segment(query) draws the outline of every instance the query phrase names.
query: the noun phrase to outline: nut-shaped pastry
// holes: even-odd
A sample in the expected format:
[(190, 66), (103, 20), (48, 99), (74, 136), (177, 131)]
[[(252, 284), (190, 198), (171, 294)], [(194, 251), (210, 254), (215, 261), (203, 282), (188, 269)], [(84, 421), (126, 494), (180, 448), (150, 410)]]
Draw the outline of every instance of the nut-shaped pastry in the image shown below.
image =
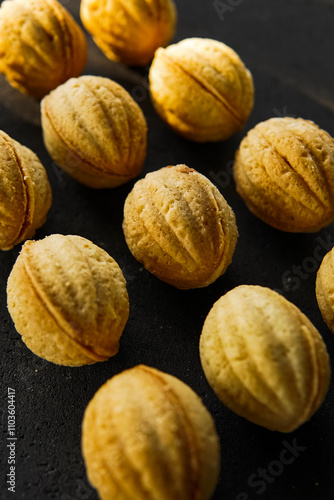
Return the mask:
[(0, 10), (0, 72), (4, 74), (11, 85), (22, 92), (37, 98), (41, 98), (66, 80), (80, 75), (86, 63), (87, 55), (87, 48), (85, 36), (80, 28), (67, 10), (57, 0), (7, 0), (2, 3)]
[(219, 141), (226, 139), (243, 128), (253, 107), (254, 101), (254, 90), (252, 76), (236, 53), (231, 48), (220, 42), (209, 39), (191, 38), (170, 46), (165, 49), (157, 49), (150, 71), (149, 76), (151, 95), (154, 106), (159, 115), (178, 133), (188, 139), (199, 142)]
[(291, 432), (310, 418), (320, 406), (328, 389), (330, 377), (330, 365), (326, 347), (318, 331), (309, 320), (297, 307), (275, 292), (265, 287), (242, 285), (225, 294), (214, 304), (205, 321), (200, 341), (200, 352), (202, 365), (209, 383), (223, 403), (236, 413), (257, 424), (272, 430), (283, 432)]
[(324, 320), (333, 334), (334, 332), (334, 247), (324, 257), (317, 274), (316, 283), (316, 296), (319, 307)]
[(230, 263), (235, 249), (238, 233), (234, 213), (216, 187), (203, 175), (184, 165), (177, 165), (164, 168), (146, 175), (144, 179), (138, 181), (128, 196), (125, 203), (123, 228), (127, 244), (134, 257), (143, 264), (146, 269), (162, 280), (180, 289), (201, 288), (212, 283), (223, 274)]
[(43, 132), (45, 145), (51, 156), (67, 173), (80, 182), (90, 187), (99, 188), (116, 187), (137, 176), (140, 172), (146, 157), (147, 127), (145, 118), (140, 108), (124, 88), (109, 79), (95, 76), (83, 76), (76, 79), (71, 79), (53, 91), (43, 99), (41, 106)]
[(98, 490), (101, 500), (115, 499), (120, 500), (209, 500), (216, 486), (220, 467), (220, 450), (219, 441), (212, 418), (195, 392), (188, 386), (175, 377), (144, 365), (139, 365), (112, 378), (98, 390), (86, 409), (83, 422), (82, 448), (89, 480)]
[(0, 130), (0, 250), (8, 250), (25, 240), (33, 237), (36, 230), (44, 224), (48, 212), (51, 205), (52, 197), (51, 189), (45, 169), (37, 157), (31, 150), (12, 139), (4, 132)]
[(81, 18), (84, 25), (91, 34), (95, 42), (109, 59), (129, 65), (145, 66), (153, 57), (156, 49), (161, 46), (166, 46), (174, 34), (176, 21), (176, 8), (173, 0), (81, 0)]
[(252, 213), (268, 224), (282, 231), (295, 232), (312, 232), (317, 231), (331, 223), (334, 218), (334, 140), (329, 134), (312, 122), (300, 119), (287, 118), (273, 118), (260, 123), (253, 128), (243, 140), (237, 152), (234, 167), (234, 173), (237, 189), (239, 193)]
[(27, 347), (37, 355), (56, 364), (72, 366), (79, 366), (106, 360), (118, 352), (119, 340), (129, 315), (129, 304), (125, 281), (122, 272), (116, 262), (103, 250), (84, 238), (77, 236), (65, 236), (56, 234), (39, 241), (29, 241), (25, 243), (9, 277), (7, 286), (8, 308), (16, 327)]

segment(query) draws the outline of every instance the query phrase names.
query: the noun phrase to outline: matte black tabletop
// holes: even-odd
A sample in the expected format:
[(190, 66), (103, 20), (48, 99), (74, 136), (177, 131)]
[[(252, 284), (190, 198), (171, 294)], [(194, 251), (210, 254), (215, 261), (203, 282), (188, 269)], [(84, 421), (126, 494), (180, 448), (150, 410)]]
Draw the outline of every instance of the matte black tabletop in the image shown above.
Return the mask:
[[(125, 87), (142, 107), (148, 122), (148, 154), (142, 175), (165, 166), (183, 163), (198, 170), (214, 182), (235, 211), (240, 236), (232, 263), (225, 275), (207, 288), (189, 291), (177, 290), (153, 277), (133, 258), (126, 246), (121, 226), (124, 201), (135, 181), (116, 189), (100, 191), (84, 187), (61, 172), (53, 163), (43, 146), (38, 103), (14, 90), (0, 76), (0, 129), (36, 152), (49, 173), (54, 199), (46, 224), (36, 233), (37, 240), (53, 233), (76, 234), (86, 237), (109, 252), (120, 265), (127, 280), (131, 311), (129, 320), (122, 337), (119, 353), (107, 362), (79, 368), (60, 367), (42, 360), (29, 351), (14, 328), (6, 307), (6, 281), (21, 247), (0, 254), (1, 411), (3, 416), (1, 427), (1, 467), (0, 498), (35, 500), (97, 500), (98, 496), (88, 483), (80, 449), (81, 425), (84, 409), (98, 388), (109, 378), (127, 368), (143, 363), (175, 375), (188, 384), (198, 393), (215, 420), (221, 442), (221, 476), (213, 500), (329, 500), (334, 498), (334, 386), (332, 382), (326, 401), (310, 421), (291, 434), (272, 432), (251, 423), (233, 413), (219, 401), (207, 383), (200, 364), (198, 342), (204, 320), (214, 302), (227, 291), (241, 284), (258, 284), (276, 289), (303, 311), (319, 330), (334, 362), (334, 339), (322, 319), (315, 298), (315, 276), (322, 257), (334, 244), (334, 224), (315, 234), (288, 234), (273, 229), (254, 217), (248, 210), (236, 192), (232, 174), (234, 153), (247, 131), (260, 121), (276, 116), (298, 116), (312, 120), (334, 136), (334, 0), (176, 0), (179, 13), (178, 27), (175, 41), (194, 36), (218, 39), (235, 49), (253, 73), (256, 91), (255, 107), (245, 129), (227, 141), (214, 144), (196, 144), (178, 137), (157, 116), (150, 101), (147, 84), (148, 69), (124, 68), (107, 60), (89, 37), (89, 59), (84, 73), (110, 77)], [(16, 390), (17, 443), (16, 448), (16, 494), (8, 492), (5, 476), (8, 472), (7, 423), (7, 387)], [(63, 0), (63, 4), (78, 18), (79, 0)]]

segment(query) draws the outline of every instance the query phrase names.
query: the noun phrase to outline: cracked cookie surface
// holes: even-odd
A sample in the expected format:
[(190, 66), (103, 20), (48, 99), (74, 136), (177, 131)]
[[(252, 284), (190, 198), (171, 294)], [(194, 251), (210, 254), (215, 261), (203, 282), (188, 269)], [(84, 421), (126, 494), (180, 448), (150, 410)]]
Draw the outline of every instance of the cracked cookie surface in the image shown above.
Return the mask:
[(203, 175), (184, 165), (177, 165), (164, 168), (147, 174), (145, 178), (137, 182), (125, 201), (123, 228), (128, 247), (136, 259), (143, 263), (145, 268), (162, 280), (178, 288), (185, 289), (204, 287), (209, 285), (222, 275), (231, 262), (237, 241), (238, 233), (234, 214), (231, 208), (216, 187)]
[(268, 224), (282, 231), (295, 232), (314, 232), (330, 224), (334, 218), (334, 140), (327, 132), (319, 128), (315, 123), (300, 118), (296, 119), (288, 118), (272, 118), (255, 126), (242, 141), (236, 154), (234, 166), (234, 174), (237, 190), (252, 213)]

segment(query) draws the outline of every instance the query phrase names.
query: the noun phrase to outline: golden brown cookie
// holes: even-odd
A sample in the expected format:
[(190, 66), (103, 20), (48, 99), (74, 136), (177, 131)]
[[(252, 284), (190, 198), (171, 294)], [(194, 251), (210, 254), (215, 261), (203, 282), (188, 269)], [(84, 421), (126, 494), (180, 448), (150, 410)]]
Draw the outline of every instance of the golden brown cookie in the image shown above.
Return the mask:
[(162, 280), (180, 289), (186, 289), (204, 287), (210, 284), (223, 274), (230, 263), (235, 249), (238, 233), (234, 213), (216, 187), (203, 175), (184, 165), (177, 165), (164, 168), (146, 175), (144, 179), (138, 181), (128, 196), (125, 203), (123, 228), (127, 244), (134, 257), (144, 265), (146, 269)]
[(273, 118), (260, 123), (248, 133), (241, 143), (235, 159), (234, 172), (237, 189), (239, 193), (252, 213), (268, 224), (282, 231), (295, 232), (312, 232), (317, 231), (331, 223), (334, 218), (334, 140), (329, 134), (310, 121), (285, 117), (287, 118)]
[(45, 144), (53, 160), (70, 175), (81, 183), (94, 188), (108, 188), (118, 186), (137, 176), (141, 171), (146, 155), (147, 127), (145, 118), (141, 110), (125, 89), (109, 79), (95, 76), (83, 76), (76, 79), (71, 79), (46, 96), (41, 103), (42, 123)]
[(231, 48), (220, 42), (211, 39), (191, 38), (170, 46), (165, 49), (157, 49), (150, 71), (149, 77), (152, 100), (156, 110), (163, 120), (167, 122), (176, 132), (188, 139), (199, 142), (218, 141), (226, 139), (243, 128), (253, 107), (254, 99), (254, 90), (252, 76), (239, 57)]
[(291, 432), (312, 417), (321, 404), (327, 392), (330, 378), (330, 365), (326, 347), (319, 333), (310, 321), (297, 307), (275, 292), (265, 287), (242, 285), (225, 294), (214, 304), (205, 321), (200, 341), (200, 352), (202, 365), (209, 383), (223, 403), (235, 412), (252, 422), (272, 430), (283, 432)]
[(319, 307), (324, 320), (333, 334), (334, 332), (334, 247), (324, 257), (317, 274), (316, 283), (316, 296)]
[(82, 446), (88, 477), (92, 485), (98, 490), (101, 500), (209, 500), (215, 489), (218, 479), (220, 464), (219, 441), (212, 418), (198, 397), (192, 389), (175, 377), (143, 365), (139, 365), (114, 377), (100, 388), (87, 407), (83, 422)]
[(81, 0), (81, 18), (84, 25), (92, 36), (95, 42), (109, 59), (129, 65), (145, 66), (153, 57), (156, 49), (161, 46), (166, 46), (174, 34), (177, 14), (174, 0)]
[(84, 238), (77, 236), (65, 236), (56, 234), (39, 241), (29, 241), (25, 243), (9, 277), (7, 286), (8, 308), (16, 327), (27, 347), (37, 355), (56, 364), (72, 366), (79, 366), (106, 360), (118, 352), (119, 340), (129, 316), (129, 304), (125, 280), (117, 263), (103, 250)]
[(22, 92), (38, 98), (41, 98), (53, 89), (70, 78), (80, 75), (86, 63), (87, 55), (87, 48), (85, 36), (80, 28), (67, 10), (57, 0), (7, 0), (2, 3), (0, 10), (0, 72), (4, 74), (11, 85), (17, 88)]
[(26, 239), (32, 238), (36, 230), (43, 225), (52, 202), (52, 194), (46, 171), (35, 154), (29, 149), (12, 139), (4, 132), (0, 130), (0, 250), (9, 250)]

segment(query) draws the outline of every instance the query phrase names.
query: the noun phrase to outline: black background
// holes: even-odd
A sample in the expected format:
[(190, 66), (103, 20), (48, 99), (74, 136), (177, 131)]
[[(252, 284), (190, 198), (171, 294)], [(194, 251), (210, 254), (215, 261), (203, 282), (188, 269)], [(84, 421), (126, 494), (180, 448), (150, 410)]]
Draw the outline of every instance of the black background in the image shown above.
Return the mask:
[[(275, 433), (254, 425), (235, 415), (219, 402), (207, 383), (200, 366), (198, 343), (203, 322), (212, 305), (222, 294), (240, 284), (258, 284), (279, 290), (308, 316), (320, 331), (334, 361), (334, 339), (321, 318), (314, 292), (316, 269), (325, 250), (317, 252), (325, 242), (328, 250), (334, 245), (334, 224), (316, 234), (285, 234), (269, 227), (251, 215), (237, 194), (231, 172), (234, 153), (246, 131), (260, 121), (276, 116), (291, 115), (311, 119), (334, 136), (333, 52), (334, 0), (225, 0), (229, 10), (220, 16), (211, 0), (177, 0), (179, 19), (175, 41), (194, 36), (215, 38), (226, 43), (236, 50), (253, 73), (256, 91), (255, 107), (244, 131), (223, 143), (201, 145), (187, 141), (175, 135), (154, 112), (147, 90), (147, 69), (128, 69), (109, 62), (89, 38), (89, 58), (85, 73), (110, 77), (122, 84), (139, 102), (147, 118), (149, 129), (149, 148), (143, 174), (170, 164), (185, 163), (206, 175), (216, 184), (235, 211), (240, 235), (233, 261), (224, 276), (206, 289), (179, 291), (153, 277), (136, 262), (127, 249), (121, 228), (123, 203), (134, 182), (113, 190), (98, 191), (84, 187), (64, 174), (53, 164), (43, 145), (38, 103), (12, 89), (1, 76), (0, 83), (0, 128), (36, 152), (47, 169), (53, 190), (54, 201), (46, 223), (35, 235), (40, 238), (53, 233), (76, 234), (86, 237), (109, 252), (120, 265), (127, 279), (131, 310), (118, 355), (106, 362), (80, 368), (59, 367), (38, 358), (28, 350), (15, 330), (6, 308), (6, 281), (19, 252), (19, 247), (0, 254), (1, 410), (2, 414), (1, 469), (0, 497), (34, 500), (97, 500), (97, 495), (88, 484), (80, 449), (81, 425), (84, 409), (96, 391), (107, 379), (125, 369), (143, 363), (173, 374), (191, 386), (201, 397), (215, 420), (221, 441), (221, 477), (213, 500), (255, 500), (332, 499), (334, 488), (334, 388), (332, 384), (325, 402), (311, 420), (292, 434)], [(5, 480), (8, 471), (6, 442), (7, 432), (7, 386), (16, 389), (17, 435), (16, 494), (8, 493)], [(275, 463), (284, 447), (284, 439), (292, 445), (294, 441), (303, 448), (296, 460), (279, 471)], [(263, 493), (247, 483), (251, 475), (269, 467), (277, 476), (271, 475)], [(79, 0), (67, 0), (62, 2), (78, 18)]]

